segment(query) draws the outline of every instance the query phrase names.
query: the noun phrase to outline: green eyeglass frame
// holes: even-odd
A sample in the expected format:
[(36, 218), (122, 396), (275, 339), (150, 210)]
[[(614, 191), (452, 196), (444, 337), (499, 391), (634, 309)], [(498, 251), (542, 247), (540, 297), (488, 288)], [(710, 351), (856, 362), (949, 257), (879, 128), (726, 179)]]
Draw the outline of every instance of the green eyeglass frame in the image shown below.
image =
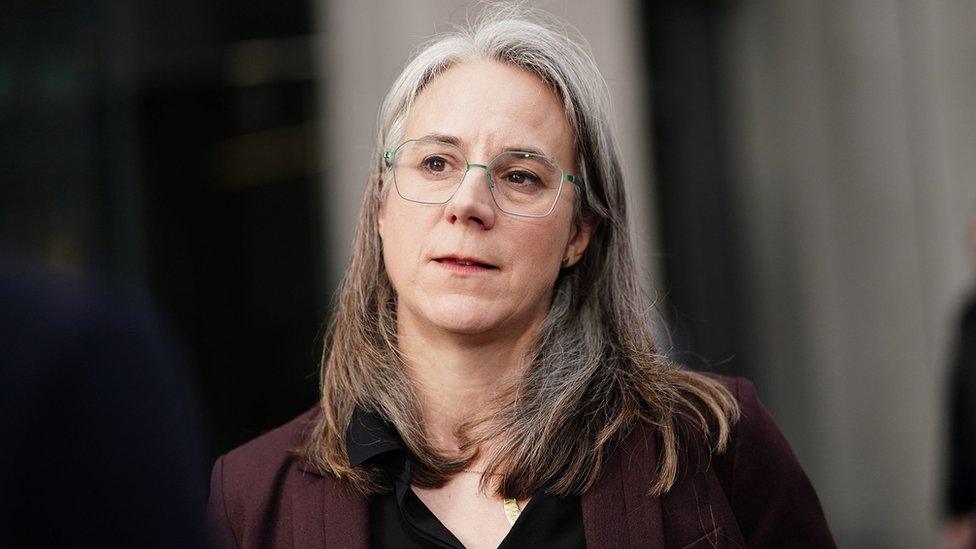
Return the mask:
[[(549, 209), (545, 214), (533, 214), (517, 213), (507, 210), (499, 204), (494, 194), (492, 179), (489, 172), (489, 186), (492, 192), (492, 196), (497, 207), (502, 211), (510, 215), (521, 217), (540, 218), (550, 215), (555, 207), (556, 201), (558, 201), (558, 195)], [(416, 140), (406, 140), (398, 145), (394, 150), (384, 150), (382, 158), (387, 169), (393, 167), (393, 163), (396, 156), (396, 151), (407, 142)], [(572, 183), (582, 194), (585, 190), (584, 181), (579, 177), (573, 174), (562, 173), (562, 181), (566, 181)], [(464, 177), (471, 168), (481, 168), (488, 172), (490, 171), (489, 164), (473, 163), (468, 163), (465, 157), (464, 174), (459, 182), (463, 181)], [(404, 197), (397, 188), (397, 193), (406, 200), (417, 203), (434, 205), (449, 202), (450, 198), (443, 202), (428, 202), (420, 201)], [(545, 158), (562, 172), (557, 162), (548, 157)], [(500, 154), (511, 153), (518, 153), (522, 151), (506, 151)], [(450, 143), (444, 143), (456, 148), (458, 147)], [(524, 153), (538, 156), (534, 153)]]

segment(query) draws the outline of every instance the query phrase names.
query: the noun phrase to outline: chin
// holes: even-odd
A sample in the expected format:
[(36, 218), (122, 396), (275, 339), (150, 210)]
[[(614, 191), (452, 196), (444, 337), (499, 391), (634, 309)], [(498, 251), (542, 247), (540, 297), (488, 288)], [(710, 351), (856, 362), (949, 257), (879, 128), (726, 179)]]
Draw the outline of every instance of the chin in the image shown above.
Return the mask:
[(500, 326), (503, 315), (497, 310), (497, 303), (489, 302), (482, 298), (462, 295), (450, 295), (435, 300), (427, 304), (421, 314), (430, 324), (446, 331), (462, 334), (472, 335), (488, 332)]

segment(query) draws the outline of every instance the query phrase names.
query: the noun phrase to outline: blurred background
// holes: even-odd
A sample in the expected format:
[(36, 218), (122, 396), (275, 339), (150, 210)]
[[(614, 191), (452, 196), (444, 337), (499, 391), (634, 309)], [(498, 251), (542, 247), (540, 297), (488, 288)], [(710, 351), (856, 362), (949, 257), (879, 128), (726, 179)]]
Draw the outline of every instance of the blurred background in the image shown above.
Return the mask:
[[(689, 0), (668, 2), (553, 0), (533, 3), (568, 21), (588, 40), (612, 90), (637, 243), (648, 291), (657, 296), (663, 347), (693, 368), (751, 377), (817, 489), (841, 547), (925, 547), (937, 545), (945, 514), (948, 374), (961, 306), (973, 288), (975, 251), (968, 244), (967, 223), (976, 213), (976, 1), (806, 0)], [(322, 326), (345, 264), (367, 172), (380, 100), (413, 49), (473, 13), (475, 4), (437, 0), (382, 2), (378, 0), (118, 0), (6, 1), (0, 11), (0, 248), (59, 272), (85, 273), (147, 297), (161, 330), (186, 357), (211, 458), (308, 409), (316, 399)]]

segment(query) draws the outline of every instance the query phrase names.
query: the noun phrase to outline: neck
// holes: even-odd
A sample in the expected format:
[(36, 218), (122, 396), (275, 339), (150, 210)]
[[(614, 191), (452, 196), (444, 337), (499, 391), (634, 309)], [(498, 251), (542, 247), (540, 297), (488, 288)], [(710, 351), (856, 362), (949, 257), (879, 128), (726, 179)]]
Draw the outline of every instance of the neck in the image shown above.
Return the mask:
[(519, 329), (507, 330), (505, 334), (492, 336), (449, 333), (421, 325), (404, 316), (398, 316), (398, 344), (410, 377), (419, 394), (424, 422), (434, 447), (452, 456), (460, 450), (454, 429), (483, 409), (492, 398), (511, 386), (521, 374), (523, 362), (542, 319), (535, 319)]

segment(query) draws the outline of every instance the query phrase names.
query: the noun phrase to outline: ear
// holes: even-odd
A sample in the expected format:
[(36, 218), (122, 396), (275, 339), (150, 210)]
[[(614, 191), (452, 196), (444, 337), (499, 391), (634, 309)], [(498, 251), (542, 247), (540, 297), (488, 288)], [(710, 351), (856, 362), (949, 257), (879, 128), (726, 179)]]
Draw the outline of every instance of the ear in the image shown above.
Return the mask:
[(594, 218), (584, 219), (574, 224), (573, 233), (567, 242), (563, 257), (569, 259), (563, 267), (569, 267), (576, 264), (582, 257), (589, 243), (591, 237), (594, 231), (600, 222), (599, 218), (593, 217)]

